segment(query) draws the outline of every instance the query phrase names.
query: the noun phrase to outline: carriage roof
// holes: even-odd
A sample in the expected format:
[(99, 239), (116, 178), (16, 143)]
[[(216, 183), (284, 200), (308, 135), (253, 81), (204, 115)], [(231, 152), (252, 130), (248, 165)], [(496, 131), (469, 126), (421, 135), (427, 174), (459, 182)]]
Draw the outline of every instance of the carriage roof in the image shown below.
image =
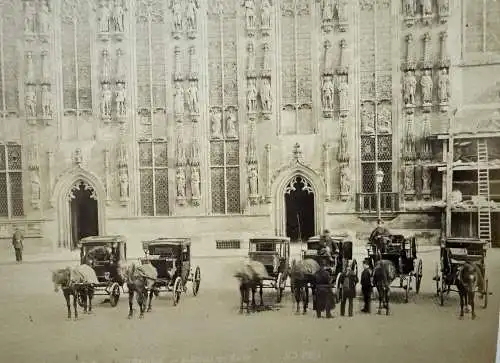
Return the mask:
[(162, 237), (151, 240), (142, 241), (143, 249), (148, 249), (149, 247), (160, 246), (180, 246), (182, 247), (191, 245), (191, 239), (189, 238), (185, 238), (165, 237)]
[(249, 241), (251, 244), (270, 243), (278, 244), (285, 243), (290, 243), (290, 238), (288, 237), (274, 236), (270, 237), (262, 237), (250, 238)]
[[(345, 233), (339, 233), (335, 234), (330, 234), (330, 236), (329, 236), (332, 240), (344, 242), (345, 241), (351, 241), (349, 234)], [(307, 243), (316, 243), (320, 241), (321, 237), (321, 235), (311, 236), (307, 241)]]
[(102, 245), (110, 243), (126, 243), (126, 239), (124, 236), (120, 235), (110, 235), (108, 236), (91, 236), (83, 238), (78, 242), (82, 245)]

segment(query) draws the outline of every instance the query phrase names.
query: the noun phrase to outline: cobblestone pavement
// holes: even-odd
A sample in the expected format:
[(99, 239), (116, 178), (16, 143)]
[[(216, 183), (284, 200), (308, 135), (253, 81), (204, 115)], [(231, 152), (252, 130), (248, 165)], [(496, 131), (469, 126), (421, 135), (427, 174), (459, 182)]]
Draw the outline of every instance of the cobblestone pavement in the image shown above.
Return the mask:
[[(237, 262), (236, 258), (195, 260), (192, 264), (201, 266), (202, 278), (200, 294), (194, 298), (190, 290), (182, 297), (179, 305), (174, 308), (170, 294), (164, 294), (153, 301), (153, 310), (142, 319), (126, 319), (128, 308), (126, 298), (122, 296), (117, 307), (102, 304), (103, 296), (96, 297), (93, 315), (81, 315), (78, 321), (66, 321), (66, 307), (61, 293), (54, 293), (50, 280), (50, 270), (68, 264), (59, 262), (0, 266), (0, 281), (3, 287), (0, 299), (2, 328), (0, 332), (0, 362), (137, 362), (173, 363), (190, 362), (263, 362), (267, 363), (290, 362), (419, 362), (490, 362), (494, 360), (497, 335), (499, 279), (493, 278), (500, 275), (500, 250), (489, 250), (487, 260), (490, 290), (494, 293), (486, 310), (478, 309), (478, 320), (472, 321), (468, 316), (462, 321), (458, 319), (458, 295), (452, 292), (443, 307), (438, 304), (432, 279), (438, 252), (422, 253), (424, 268), (424, 278), (420, 295), (411, 295), (409, 304), (404, 304), (402, 290), (392, 289), (392, 316), (360, 315), (357, 300), (354, 318), (339, 317), (337, 308), (334, 319), (316, 319), (311, 311), (306, 315), (294, 315), (289, 289), (282, 303), (271, 310), (245, 315), (238, 315), (239, 299), (236, 282), (231, 275), (233, 265)], [(266, 304), (273, 305), (275, 297), (274, 290), (265, 291)]]

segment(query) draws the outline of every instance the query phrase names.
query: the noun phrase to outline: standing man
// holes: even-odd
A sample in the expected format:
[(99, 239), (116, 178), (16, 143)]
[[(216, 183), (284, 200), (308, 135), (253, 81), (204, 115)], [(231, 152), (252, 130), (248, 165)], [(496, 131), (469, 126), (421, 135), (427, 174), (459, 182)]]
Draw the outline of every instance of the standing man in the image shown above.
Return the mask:
[(12, 240), (12, 244), (14, 248), (15, 252), (16, 260), (17, 264), (22, 262), (22, 258), (23, 244), (24, 237), (22, 233), (19, 229), (16, 229), (13, 235)]
[(372, 272), (370, 268), (370, 263), (369, 259), (365, 259), (363, 262), (364, 269), (361, 276), (361, 281), (362, 293), (364, 302), (364, 306), (361, 311), (365, 313), (370, 313), (371, 298), (372, 290), (372, 284), (371, 280)]
[(345, 272), (341, 273), (340, 282), (342, 286), (341, 297), (341, 316), (345, 316), (345, 310), (346, 302), (348, 302), (348, 311), (349, 317), (353, 317), (353, 300), (356, 295), (356, 285), (358, 282), (358, 277), (355, 271), (353, 271), (351, 266), (348, 266)]

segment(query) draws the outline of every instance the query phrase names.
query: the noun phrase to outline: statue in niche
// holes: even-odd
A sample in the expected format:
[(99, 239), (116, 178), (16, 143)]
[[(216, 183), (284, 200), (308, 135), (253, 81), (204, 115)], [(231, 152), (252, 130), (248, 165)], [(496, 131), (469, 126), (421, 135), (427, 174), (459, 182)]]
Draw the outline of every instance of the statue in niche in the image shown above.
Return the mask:
[(362, 129), (364, 133), (373, 133), (374, 131), (374, 122), (373, 115), (368, 109), (366, 106), (362, 105), (361, 109), (360, 114)]
[(262, 69), (266, 71), (270, 70), (271, 69), (269, 49), (269, 45), (268, 43), (264, 43), (263, 48), (263, 60)]
[(184, 91), (181, 84), (180, 83), (176, 83), (175, 90), (174, 106), (174, 110), (175, 114), (181, 115), (184, 114)]
[(339, 102), (340, 110), (344, 111), (349, 109), (349, 108), (348, 85), (346, 76), (342, 76), (338, 85)]
[(198, 90), (197, 83), (196, 81), (192, 81), (187, 91), (188, 95), (188, 103), (189, 111), (192, 113), (196, 114), (199, 112), (198, 101), (199, 103), (198, 96)]
[(181, 32), (182, 30), (182, 19), (183, 9), (182, 5), (181, 0), (172, 0), (171, 6), (173, 13), (173, 21), (174, 31), (177, 32)]
[(270, 112), (272, 109), (272, 93), (271, 88), (270, 81), (267, 77), (262, 80), (260, 92), (260, 97), (262, 105), (262, 109), (267, 112)]
[(255, 20), (255, 4), (254, 0), (244, 0), (243, 6), (245, 7), (246, 25), (248, 30), (249, 29), (253, 29), (256, 27)]
[(119, 81), (125, 81), (126, 74), (124, 61), (123, 60), (123, 51), (119, 48), (116, 53), (117, 54), (116, 73), (116, 79)]
[(197, 0), (189, 0), (187, 5), (186, 8), (186, 17), (187, 27), (189, 31), (196, 31), (197, 27), (197, 9), (199, 9), (199, 5)]
[(416, 78), (413, 71), (409, 70), (411, 71), (406, 72), (404, 79), (403, 90), (403, 96), (405, 105), (414, 105), (415, 103), (415, 94), (417, 82)]
[(49, 33), (51, 21), (50, 20), (50, 12), (49, 5), (47, 0), (43, 0), (41, 3), (39, 14), (38, 13), (39, 30), (41, 34), (45, 34)]
[(28, 86), (25, 93), (25, 100), (26, 116), (31, 118), (36, 117), (36, 94), (34, 86)]
[(99, 32), (104, 33), (106, 33), (110, 31), (110, 26), (111, 12), (109, 8), (107, 3), (103, 0), (101, 0), (100, 4), (99, 13)]
[(350, 173), (349, 166), (344, 164), (341, 168), (340, 175), (340, 192), (342, 195), (346, 195), (350, 194), (351, 186)]
[(48, 118), (52, 116), (52, 95), (48, 85), (42, 85), (41, 103), (42, 105), (42, 117), (44, 118)]
[(31, 84), (35, 84), (36, 80), (35, 81), (34, 67), (33, 60), (33, 56), (31, 51), (26, 52), (26, 83)]
[(415, 15), (415, 8), (416, 10), (415, 0), (404, 0), (404, 7), (405, 15), (408, 17), (414, 17)]
[(118, 83), (117, 86), (116, 96), (117, 114), (119, 116), (125, 116), (126, 114), (126, 92), (123, 83)]
[(424, 16), (428, 16), (432, 15), (432, 0), (421, 0), (423, 14)]
[(195, 199), (200, 199), (201, 195), (200, 190), (200, 175), (199, 171), (197, 167), (193, 167), (191, 173), (191, 188), (192, 198)]
[(413, 166), (406, 166), (405, 169), (405, 175), (404, 180), (405, 186), (404, 188), (406, 192), (413, 192), (414, 188), (414, 173)]
[(322, 13), (322, 17), (323, 21), (325, 21), (332, 20), (334, 16), (334, 7), (333, 0), (323, 0)]
[(212, 138), (222, 138), (222, 114), (218, 109), (214, 109), (211, 114), (211, 134)]
[(35, 201), (39, 201), (41, 197), (40, 192), (40, 182), (37, 171), (32, 171), (31, 178), (31, 186), (32, 200)]
[(184, 170), (181, 168), (177, 168), (176, 176), (177, 186), (177, 197), (180, 198), (185, 198), (185, 193), (186, 183)]
[(433, 81), (429, 69), (425, 69), (423, 75), (421, 79), (422, 95), (422, 100), (424, 104), (431, 104), (432, 102), (432, 97)]
[(248, 84), (247, 99), (247, 104), (248, 112), (253, 113), (251, 112), (256, 112), (257, 108), (257, 91), (256, 86), (254, 81), (249, 80)]
[(449, 80), (449, 76), (447, 70), (448, 69), (442, 69), (439, 75), (438, 80), (438, 92), (439, 102), (442, 103), (447, 103), (449, 99), (450, 95), (449, 84), (450, 86)]
[(110, 63), (109, 54), (107, 50), (105, 48), (102, 52), (102, 64), (101, 75), (102, 81), (109, 81), (110, 77)]
[(390, 107), (381, 107), (381, 108), (378, 114), (378, 120), (377, 118), (378, 123), (377, 125), (379, 131), (384, 133), (388, 133), (391, 131), (392, 125), (392, 116)]
[(81, 166), (82, 162), (83, 162), (83, 158), (82, 151), (80, 148), (76, 148), (73, 154), (73, 161), (75, 165), (80, 166)]
[(120, 198), (122, 199), (126, 199), (128, 196), (128, 174), (126, 170), (127, 169), (121, 169), (119, 173), (120, 193)]
[(422, 170), (422, 192), (425, 193), (430, 193), (431, 181), (431, 175), (430, 168), (426, 167), (423, 167)]
[(322, 90), (323, 106), (324, 108), (329, 110), (333, 109), (334, 89), (332, 78), (332, 77), (329, 76), (324, 78)]
[(255, 72), (255, 52), (254, 47), (252, 42), (249, 42), (247, 48), (248, 53), (247, 62), (247, 72), (250, 74), (254, 72)]
[(263, 0), (261, 6), (261, 19), (262, 27), (265, 28), (271, 28), (271, 5), (270, 0)]
[(114, 0), (114, 5), (112, 19), (114, 30), (119, 33), (124, 32), (124, 14), (122, 0)]
[(102, 85), (101, 106), (101, 113), (103, 118), (110, 118), (111, 116), (112, 93), (112, 92), (109, 88), (109, 84), (105, 83)]
[(249, 169), (249, 174), (248, 179), (249, 177), (249, 195), (252, 196), (257, 196), (258, 194), (258, 173), (256, 165), (252, 165)]
[(35, 33), (36, 13), (35, 5), (34, 5), (33, 1), (29, 0), (24, 2), (24, 31), (27, 33)]
[(236, 115), (234, 111), (229, 111), (226, 120), (226, 137), (229, 138), (237, 138), (236, 119)]

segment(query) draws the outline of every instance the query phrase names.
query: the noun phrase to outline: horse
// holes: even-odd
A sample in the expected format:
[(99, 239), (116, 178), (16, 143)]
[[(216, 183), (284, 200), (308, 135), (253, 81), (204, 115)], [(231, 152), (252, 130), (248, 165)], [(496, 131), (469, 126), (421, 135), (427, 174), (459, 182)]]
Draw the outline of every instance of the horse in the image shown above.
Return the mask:
[(300, 308), (300, 302), (303, 301), (303, 313), (306, 315), (309, 301), (309, 285), (311, 286), (313, 301), (313, 310), (316, 310), (316, 298), (315, 294), (316, 290), (316, 280), (315, 275), (320, 269), (319, 263), (312, 259), (307, 259), (296, 262), (294, 258), (292, 262), (290, 274), (292, 294), (294, 295), (297, 304), (296, 311), (298, 315)]
[(149, 313), (152, 309), (152, 302), (153, 288), (158, 275), (155, 267), (149, 263), (140, 265), (136, 265), (134, 262), (129, 264), (122, 264), (119, 268), (120, 274), (123, 280), (127, 284), (129, 299), (129, 310), (128, 317), (130, 320), (133, 316), (133, 302), (134, 292), (136, 295), (136, 301), (140, 308), (140, 314), (139, 318), (143, 318), (147, 307)]
[[(68, 315), (68, 319), (71, 319), (70, 297), (73, 296), (74, 319), (78, 319), (77, 302), (83, 305), (84, 313), (92, 313), (92, 301), (94, 294), (94, 288), (93, 283), (97, 283), (97, 278), (94, 271), (89, 267), (90, 271), (86, 269), (87, 265), (83, 265), (78, 268), (84, 270), (86, 274), (91, 276), (91, 281), (86, 281), (70, 267), (63, 268), (52, 272), (52, 281), (54, 285), (54, 290), (57, 294), (60, 286), (66, 301)], [(87, 305), (87, 298), (88, 300), (88, 308)]]
[(261, 308), (264, 304), (263, 299), (263, 279), (268, 276), (267, 271), (262, 263), (258, 261), (250, 260), (251, 261), (246, 261), (238, 267), (234, 275), (239, 281), (240, 301), (240, 305), (239, 314), (243, 313), (243, 305), (246, 304), (247, 315), (250, 313), (249, 300), (250, 290), (252, 294), (252, 308), (254, 311), (256, 306), (255, 297), (256, 289), (259, 288), (260, 302)]
[(390, 309), (389, 304), (390, 286), (392, 282), (396, 276), (396, 269), (394, 265), (391, 261), (387, 260), (380, 260), (376, 262), (373, 272), (373, 284), (377, 289), (379, 300), (378, 314), (381, 315), (381, 310), (383, 307), (386, 311), (386, 315), (389, 315)]
[[(474, 301), (476, 288), (477, 287), (480, 292), (484, 291), (484, 281), (482, 272), (479, 265), (466, 262), (457, 270), (457, 277), (455, 283), (458, 289), (460, 300), (460, 319), (463, 319), (464, 315), (464, 305), (466, 306), (470, 305), (471, 309), (471, 317), (473, 320), (476, 318)], [(479, 297), (483, 298), (482, 293)]]

